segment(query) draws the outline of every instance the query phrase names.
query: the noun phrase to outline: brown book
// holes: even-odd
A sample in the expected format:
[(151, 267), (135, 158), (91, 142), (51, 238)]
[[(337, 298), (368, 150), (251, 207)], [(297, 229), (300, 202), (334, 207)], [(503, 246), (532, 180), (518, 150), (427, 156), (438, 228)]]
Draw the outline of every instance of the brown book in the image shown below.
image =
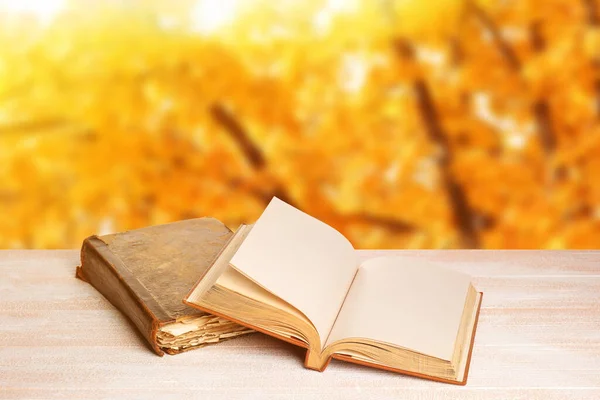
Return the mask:
[(470, 277), (437, 264), (410, 256), (380, 257), (361, 261), (349, 241), (333, 228), (274, 197), (255, 225), (242, 226), (186, 298), (185, 303), (308, 349), (305, 361), (305, 367), (322, 371), (332, 358), (454, 384), (466, 383), (482, 296), (472, 285)]
[(92, 236), (84, 240), (81, 252), (81, 266), (77, 267), (76, 276), (89, 283), (130, 319), (158, 355), (179, 353), (247, 333), (251, 330), (230, 321), (184, 305), (181, 301), (198, 279), (213, 262), (223, 247), (232, 238), (232, 232), (223, 224), (214, 218), (199, 218), (102, 236)]

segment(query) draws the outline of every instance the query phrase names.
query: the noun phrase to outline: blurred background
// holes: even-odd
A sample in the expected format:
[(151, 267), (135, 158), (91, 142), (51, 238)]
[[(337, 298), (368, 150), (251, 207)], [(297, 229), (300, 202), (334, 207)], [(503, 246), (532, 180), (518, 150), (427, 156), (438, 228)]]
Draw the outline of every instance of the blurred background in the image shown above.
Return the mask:
[(136, 0), (0, 0), (0, 248), (76, 248), (87, 235), (102, 234), (208, 215), (218, 218), (232, 228), (257, 218), (273, 194), (339, 229), (358, 248), (600, 248), (600, 9), (595, 0), (281, 0)]

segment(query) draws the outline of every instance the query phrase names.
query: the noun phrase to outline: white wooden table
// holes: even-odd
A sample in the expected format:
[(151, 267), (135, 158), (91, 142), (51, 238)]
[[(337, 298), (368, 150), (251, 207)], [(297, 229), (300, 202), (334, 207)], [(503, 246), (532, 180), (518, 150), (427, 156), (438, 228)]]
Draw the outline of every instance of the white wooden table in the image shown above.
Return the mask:
[[(410, 251), (411, 255), (445, 261), (448, 267), (469, 273), (484, 296), (468, 384), (464, 387), (442, 384), (335, 361), (322, 373), (303, 369), (303, 350), (260, 334), (255, 334), (179, 355), (159, 357), (151, 352), (126, 319), (89, 285), (74, 278), (74, 269), (78, 262), (78, 251), (0, 251), (0, 398), (68, 399), (93, 398), (185, 399), (190, 398), (223, 399), (247, 398), (266, 399), (327, 399), (600, 399), (600, 251)], [(380, 251), (362, 251), (364, 257), (385, 253)]]

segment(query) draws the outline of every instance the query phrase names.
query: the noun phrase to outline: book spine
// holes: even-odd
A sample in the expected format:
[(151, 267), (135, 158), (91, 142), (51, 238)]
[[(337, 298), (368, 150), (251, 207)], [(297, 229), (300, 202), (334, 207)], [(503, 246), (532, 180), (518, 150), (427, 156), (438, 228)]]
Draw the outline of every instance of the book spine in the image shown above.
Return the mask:
[(315, 370), (321, 372), (323, 372), (329, 363), (331, 359), (329, 356), (325, 356), (317, 349), (312, 349), (309, 347), (306, 354), (305, 359), (305, 367), (309, 369)]
[(137, 280), (133, 281), (131, 276), (123, 276), (126, 270), (119, 259), (112, 254), (104, 242), (95, 235), (84, 240), (81, 251), (81, 265), (76, 268), (76, 277), (89, 283), (117, 308), (131, 320), (150, 345), (153, 351), (160, 356), (164, 354), (157, 342), (156, 335), (161, 323), (160, 319), (149, 308), (131, 286), (140, 286)]

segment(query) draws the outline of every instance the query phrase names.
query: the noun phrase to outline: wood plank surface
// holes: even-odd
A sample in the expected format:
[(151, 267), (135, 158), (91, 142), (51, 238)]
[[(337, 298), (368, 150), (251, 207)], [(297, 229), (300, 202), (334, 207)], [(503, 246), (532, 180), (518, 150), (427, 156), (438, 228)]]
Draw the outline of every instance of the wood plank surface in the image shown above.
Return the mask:
[(260, 334), (251, 335), (175, 356), (158, 357), (151, 352), (129, 322), (89, 285), (74, 278), (74, 269), (78, 262), (78, 251), (7, 251), (0, 251), (0, 399), (108, 398), (145, 399), (178, 399), (199, 398), (222, 399), (511, 399), (600, 399), (600, 251), (360, 251), (361, 257), (400, 254), (412, 257), (424, 257), (472, 275), (477, 288), (485, 293), (468, 384), (464, 387), (443, 384), (335, 361), (322, 373), (303, 368), (303, 350)]

